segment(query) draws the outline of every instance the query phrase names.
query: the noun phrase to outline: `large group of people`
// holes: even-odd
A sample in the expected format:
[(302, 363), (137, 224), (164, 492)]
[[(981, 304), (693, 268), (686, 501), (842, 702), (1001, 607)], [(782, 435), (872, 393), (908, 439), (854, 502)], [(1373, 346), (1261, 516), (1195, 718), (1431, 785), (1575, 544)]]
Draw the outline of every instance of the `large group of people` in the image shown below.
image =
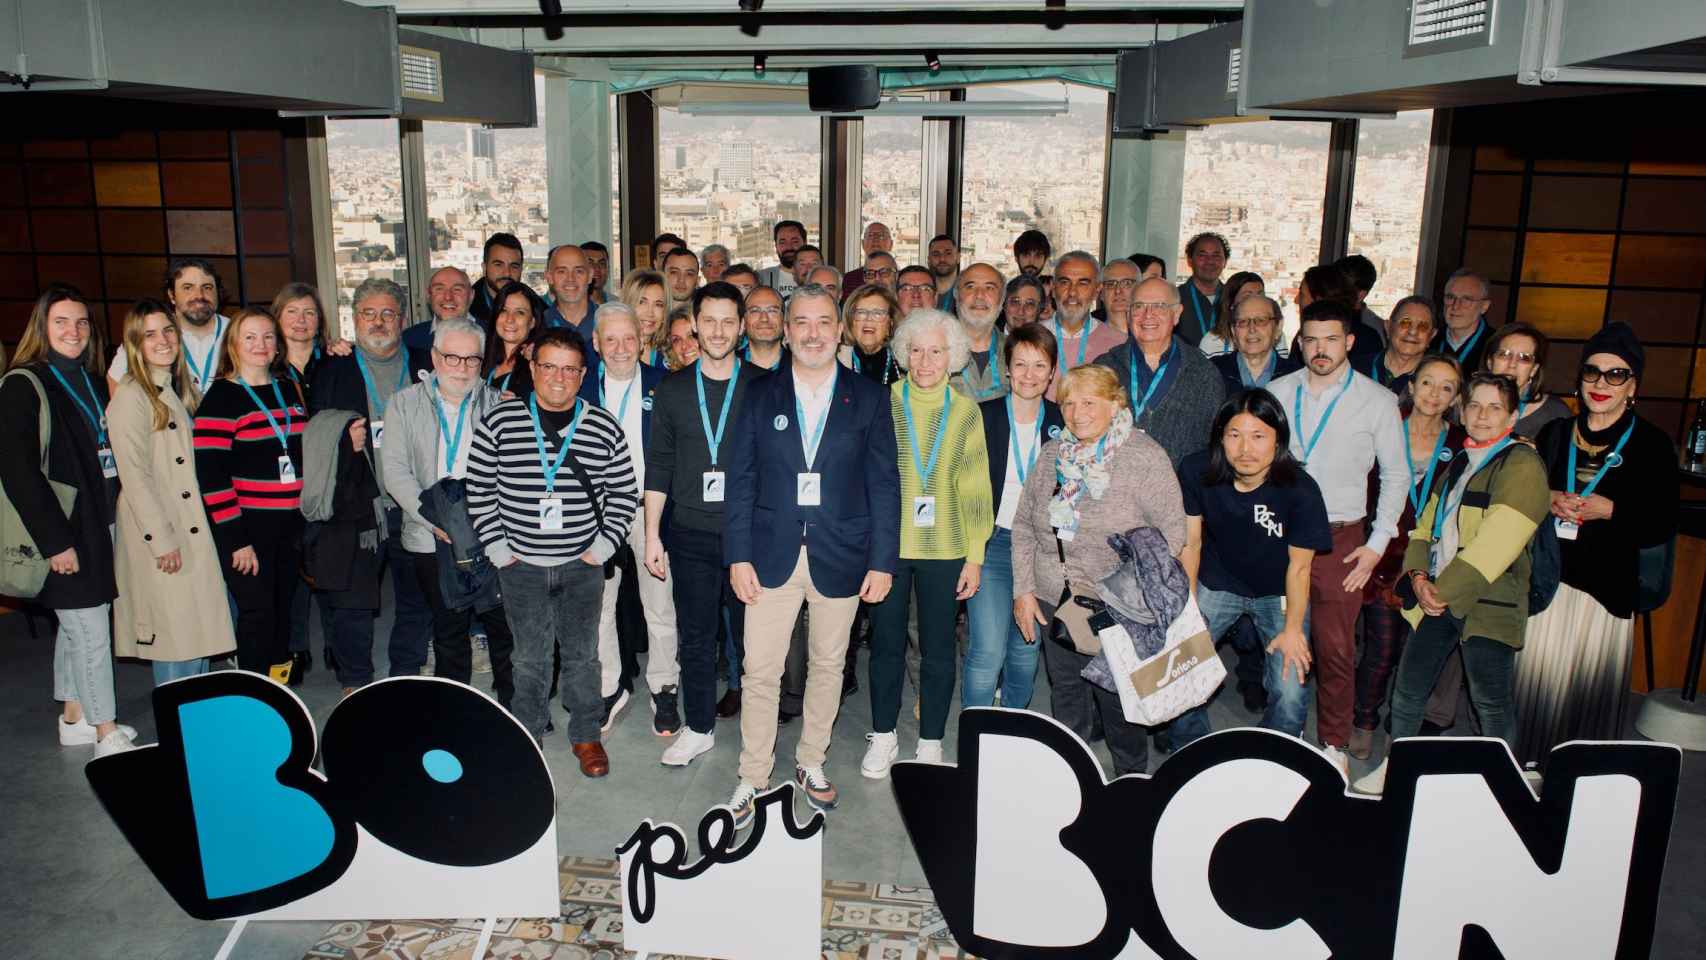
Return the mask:
[[(389, 673), (471, 680), (475, 643), (489, 656), (493, 694), (540, 742), (555, 729), (549, 701), (560, 691), (574, 757), (586, 777), (610, 774), (603, 738), (637, 697), (646, 699), (665, 766), (686, 766), (713, 749), (718, 721), (739, 718), (740, 761), (729, 805), (742, 826), (774, 774), (777, 725), (803, 716), (792, 779), (820, 809), (839, 799), (826, 760), (842, 699), (859, 684), (854, 651), (867, 641), (871, 724), (860, 774), (880, 780), (903, 751), (897, 732), (908, 676), (916, 693), (916, 759), (941, 762), (952, 703), (1026, 709), (1043, 683), (1053, 715), (1087, 740), (1104, 739), (1120, 775), (1213, 729), (1206, 703), (1157, 728), (1128, 722), (1117, 693), (1088, 679), (1076, 630), (1124, 548), (1158, 558), (1237, 657), (1237, 689), (1262, 726), (1313, 742), (1348, 777), (1349, 758), (1371, 759), (1381, 739), (1474, 727), (1537, 765), (1563, 740), (1617, 736), (1625, 702), (1640, 555), (1674, 536), (1678, 487), (1670, 438), (1635, 410), (1646, 354), (1625, 324), (1596, 331), (1558, 395), (1546, 391), (1547, 336), (1527, 324), (1492, 325), (1490, 283), (1470, 268), (1451, 274), (1441, 297), (1407, 296), (1383, 319), (1366, 303), (1375, 268), (1359, 255), (1309, 269), (1295, 292), (1300, 316), (1291, 342), (1273, 278), (1227, 270), (1235, 251), (1213, 232), (1184, 245), (1191, 274), (1175, 285), (1160, 257), (1056, 253), (1035, 229), (1015, 239), (1018, 277), (963, 257), (952, 236), (932, 237), (924, 264), (899, 265), (888, 226), (872, 222), (847, 274), (829, 264), (798, 221), (773, 228), (777, 265), (759, 269), (666, 234), (613, 291), (603, 244), (564, 244), (548, 254), (543, 295), (524, 280), (522, 244), (506, 233), (488, 239), (479, 279), (447, 266), (426, 279), (430, 316), (411, 323), (406, 290), (377, 278), (354, 289), (345, 337), (331, 336), (319, 293), (300, 282), (225, 316), (218, 272), (202, 259), (174, 261), (158, 298), (134, 305), (112, 350), (87, 299), (63, 284), (40, 294), (0, 389), (0, 484), (50, 568), (36, 601), (59, 615), (53, 673), (61, 742), (122, 752), (136, 735), (116, 717), (112, 655), (149, 659), (160, 684), (201, 672), (220, 659), (292, 684), (315, 666), (306, 639), (314, 605), (344, 695), (370, 681), (382, 581), (390, 579)], [(1357, 786), (1381, 790), (1383, 763)]]

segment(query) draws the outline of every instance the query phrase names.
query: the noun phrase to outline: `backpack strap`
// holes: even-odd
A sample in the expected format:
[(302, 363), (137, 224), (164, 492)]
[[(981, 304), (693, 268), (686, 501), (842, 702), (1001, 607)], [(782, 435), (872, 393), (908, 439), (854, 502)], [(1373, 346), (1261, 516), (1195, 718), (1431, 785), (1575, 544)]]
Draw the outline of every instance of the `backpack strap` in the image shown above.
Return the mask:
[(41, 471), (45, 477), (48, 471), (48, 454), (51, 437), (51, 418), (48, 399), (41, 381), (32, 371), (22, 368), (16, 368), (0, 377), (0, 383), (14, 376), (27, 380), (35, 390), (38, 400), (38, 431)]

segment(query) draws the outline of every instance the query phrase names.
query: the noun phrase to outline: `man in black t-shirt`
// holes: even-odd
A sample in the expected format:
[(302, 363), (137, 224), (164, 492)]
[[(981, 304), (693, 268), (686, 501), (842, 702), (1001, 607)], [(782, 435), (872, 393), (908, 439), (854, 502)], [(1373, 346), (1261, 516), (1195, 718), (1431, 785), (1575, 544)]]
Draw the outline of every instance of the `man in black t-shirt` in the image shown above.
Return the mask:
[(1266, 648), (1263, 684), (1269, 697), (1261, 726), (1301, 737), (1313, 689), (1308, 677), (1312, 659), (1307, 633), (1307, 610), (1311, 564), (1316, 551), (1333, 548), (1322, 492), (1289, 452), (1289, 426), (1279, 402), (1259, 387), (1236, 394), (1222, 405), (1215, 418), (1208, 448), (1185, 457), (1178, 469), (1187, 521), (1187, 543), (1179, 558), (1192, 582), (1211, 636), (1220, 636), (1243, 615), (1250, 615)]

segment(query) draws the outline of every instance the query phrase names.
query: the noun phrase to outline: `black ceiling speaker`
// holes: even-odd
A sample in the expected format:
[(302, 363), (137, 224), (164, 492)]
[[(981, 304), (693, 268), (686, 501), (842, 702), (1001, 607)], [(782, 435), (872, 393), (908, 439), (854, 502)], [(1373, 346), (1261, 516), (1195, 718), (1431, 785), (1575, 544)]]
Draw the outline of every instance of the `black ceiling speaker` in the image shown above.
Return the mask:
[(878, 68), (870, 65), (842, 65), (810, 68), (808, 72), (809, 109), (818, 112), (846, 112), (875, 109), (881, 101), (881, 86)]

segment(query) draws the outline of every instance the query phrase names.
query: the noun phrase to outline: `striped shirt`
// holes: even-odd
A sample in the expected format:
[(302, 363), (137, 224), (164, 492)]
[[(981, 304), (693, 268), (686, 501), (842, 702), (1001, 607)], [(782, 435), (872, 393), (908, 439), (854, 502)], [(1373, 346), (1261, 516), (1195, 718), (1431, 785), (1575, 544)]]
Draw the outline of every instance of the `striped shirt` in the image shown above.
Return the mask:
[[(573, 435), (569, 452), (556, 476), (554, 490), (549, 495), (527, 401), (518, 398), (496, 404), (480, 422), (469, 449), (466, 482), (468, 511), (490, 559), (502, 567), (514, 557), (538, 566), (561, 565), (590, 551), (597, 560), (608, 560), (624, 542), (639, 507), (638, 490), (623, 429), (611, 414), (589, 403)], [(540, 410), (547, 455), (554, 460), (572, 416)], [(561, 529), (544, 530), (541, 504), (549, 497), (561, 500)], [(580, 463), (595, 489), (589, 492), (575, 476), (570, 459)], [(599, 526), (589, 495), (599, 497), (604, 523)]]
[[(272, 386), (251, 388), (267, 411), (237, 382), (223, 378), (213, 383), (197, 408), (194, 429), (195, 464), (198, 482), (220, 551), (227, 553), (252, 544), (256, 538), (290, 534), (300, 522), (302, 439), (308, 419), (294, 384), (285, 379), (277, 385), (287, 407), (279, 408)], [(288, 450), (294, 479), (282, 480), (279, 459)], [(287, 447), (282, 447), (267, 414), (286, 433)]]

